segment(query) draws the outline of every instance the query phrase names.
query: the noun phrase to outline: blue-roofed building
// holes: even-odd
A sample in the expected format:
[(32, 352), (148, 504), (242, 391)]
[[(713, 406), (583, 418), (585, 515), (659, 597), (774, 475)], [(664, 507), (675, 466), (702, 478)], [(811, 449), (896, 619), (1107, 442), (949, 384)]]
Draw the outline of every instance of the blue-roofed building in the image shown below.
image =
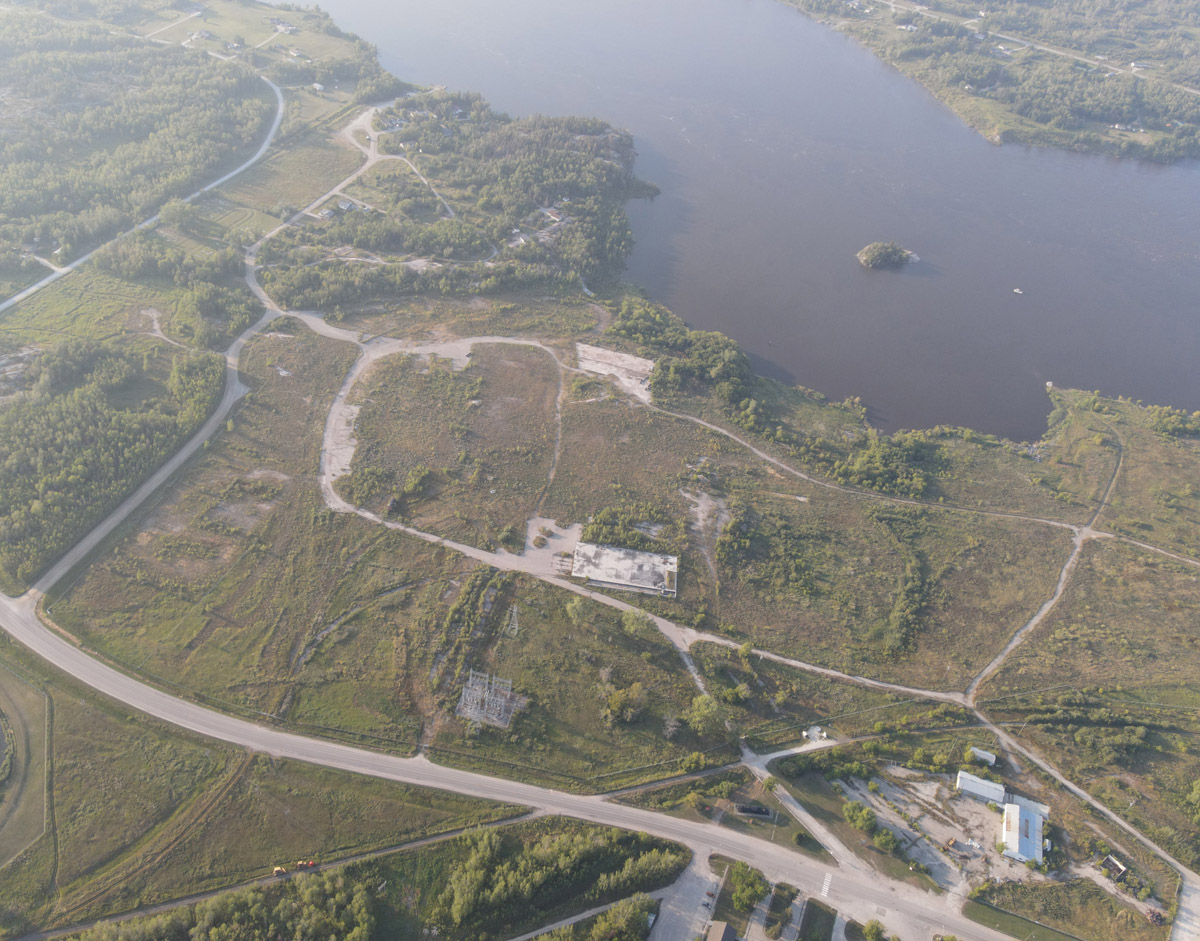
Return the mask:
[(1004, 804), (1003, 829), (1004, 855), (1022, 862), (1032, 861), (1039, 864), (1043, 862), (1043, 837), (1044, 815), (1030, 802)]

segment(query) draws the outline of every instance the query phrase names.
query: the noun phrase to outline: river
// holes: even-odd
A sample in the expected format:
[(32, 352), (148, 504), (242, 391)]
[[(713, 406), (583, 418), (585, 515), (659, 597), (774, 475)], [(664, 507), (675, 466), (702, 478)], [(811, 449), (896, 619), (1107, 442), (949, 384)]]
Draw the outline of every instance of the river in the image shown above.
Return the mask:
[[(1024, 439), (1038, 438), (1046, 427), (1046, 381), (1200, 409), (1200, 165), (1170, 167), (986, 142), (922, 89), (850, 40), (775, 0), (479, 0), (326, 0), (337, 22), (378, 44), (383, 65), (406, 80), (481, 92), (497, 108), (513, 114), (589, 114), (633, 131), (639, 153), (637, 173), (662, 187), (662, 196), (628, 207), (637, 243), (625, 276), (698, 327), (724, 330), (751, 353), (759, 370), (838, 398), (858, 394), (882, 429), (953, 424)], [(894, 239), (922, 257), (900, 272), (864, 271), (853, 256), (867, 242)]]

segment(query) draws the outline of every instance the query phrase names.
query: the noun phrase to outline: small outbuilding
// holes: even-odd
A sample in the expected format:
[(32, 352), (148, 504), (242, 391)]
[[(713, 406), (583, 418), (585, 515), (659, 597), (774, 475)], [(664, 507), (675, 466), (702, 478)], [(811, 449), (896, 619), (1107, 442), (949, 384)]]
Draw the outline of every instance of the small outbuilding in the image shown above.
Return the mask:
[(998, 757), (992, 753), (974, 746), (970, 746), (970, 752), (974, 760), (987, 764), (990, 767), (994, 767)]

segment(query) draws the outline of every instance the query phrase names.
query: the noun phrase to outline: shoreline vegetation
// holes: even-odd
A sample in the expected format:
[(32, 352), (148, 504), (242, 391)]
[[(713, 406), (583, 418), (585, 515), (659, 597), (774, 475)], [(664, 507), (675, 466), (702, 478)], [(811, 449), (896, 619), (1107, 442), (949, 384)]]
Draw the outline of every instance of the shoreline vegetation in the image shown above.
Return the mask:
[(862, 266), (871, 269), (882, 269), (897, 268), (903, 265), (916, 262), (919, 258), (916, 254), (904, 248), (894, 241), (886, 242), (877, 241), (869, 244), (859, 251), (856, 256)]
[(993, 9), (970, 0), (930, 0), (922, 4), (881, 0), (873, 5), (855, 0), (785, 0), (812, 19), (855, 38), (879, 58), (920, 83), (993, 144), (1018, 143), (1168, 162), (1200, 156), (1200, 11), (1180, 0), (1163, 0), (1152, 8), (1131, 0), (1121, 0), (1103, 7), (1091, 0), (1073, 0), (1069, 10), (1020, 0)]

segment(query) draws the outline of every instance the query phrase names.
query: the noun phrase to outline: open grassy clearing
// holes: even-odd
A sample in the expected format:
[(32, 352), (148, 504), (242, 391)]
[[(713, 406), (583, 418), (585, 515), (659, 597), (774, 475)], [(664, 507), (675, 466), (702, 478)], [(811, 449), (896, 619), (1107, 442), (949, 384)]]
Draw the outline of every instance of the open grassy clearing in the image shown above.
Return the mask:
[(6, 740), (0, 743), (0, 869), (43, 834), (47, 818), (46, 798), (47, 786), (47, 730), (49, 722), (49, 702), (40, 690), (7, 665), (0, 663), (0, 736)]
[(276, 218), (304, 207), (336, 185), (360, 166), (365, 157), (359, 151), (343, 141), (331, 138), (328, 131), (318, 128), (306, 133), (303, 140), (296, 140), (285, 148), (273, 150), (260, 162), (222, 187), (219, 193), (235, 204), (257, 210)]
[(180, 291), (170, 282), (157, 284), (133, 283), (100, 270), (94, 265), (87, 265), (47, 287), (30, 298), (0, 315), (0, 333), (14, 341), (45, 346), (70, 337), (104, 340), (129, 331), (136, 332), (150, 329), (149, 319), (141, 314), (142, 309), (173, 310)]
[(85, 920), (263, 875), (279, 862), (289, 865), (298, 857), (328, 860), (514, 814), (515, 808), (246, 754), (166, 727), (94, 696), (70, 680), (47, 671), (23, 651), (6, 642), (0, 646), (1, 669), (19, 671), (51, 701), (51, 806), (47, 812), (48, 831), (1, 870), (6, 891), (0, 896), (0, 937), (11, 937), (32, 929)]
[(508, 293), (493, 296), (464, 298), (420, 296), (389, 298), (376, 304), (362, 306), (346, 312), (341, 326), (372, 336), (378, 335), (419, 339), (436, 339), (449, 334), (459, 336), (534, 336), (547, 339), (577, 336), (593, 328), (606, 313), (603, 308), (583, 298), (568, 295)]
[[(460, 669), (485, 670), (513, 681), (513, 690), (529, 700), (507, 731), (484, 726), (472, 733), (462, 719), (446, 715), (438, 717), (436, 745), (448, 750), (437, 754), (440, 761), (501, 775), (523, 777), (565, 789), (605, 791), (678, 773), (681, 760), (700, 750), (711, 765), (735, 760), (736, 748), (725, 744), (726, 735), (699, 736), (681, 722), (697, 692), (674, 649), (650, 628), (630, 634), (612, 609), (521, 576), (504, 602), (515, 606), (519, 628), (514, 638), (500, 630), (477, 645)], [(444, 700), (452, 709), (462, 682), (445, 684)], [(496, 620), (506, 625), (507, 607)]]
[(1200, 682), (1200, 629), (1195, 612), (1200, 609), (1200, 569), (1127, 544), (1106, 540), (1086, 544), (1068, 587), (1056, 607), (982, 691), (982, 699), (1012, 691), (1042, 689), (1062, 682), (1081, 687), (1125, 685), (1174, 685)]
[(799, 928), (798, 937), (804, 941), (828, 941), (832, 938), (837, 918), (837, 912), (818, 900), (810, 898), (806, 900), (803, 914)]
[[(1066, 883), (1027, 885), (1012, 883), (988, 887), (974, 897), (993, 910), (970, 906), (966, 912), (972, 919), (1022, 938), (1033, 938), (1057, 941), (1064, 937), (1086, 939), (1090, 941), (1159, 941), (1169, 936), (1170, 928), (1152, 926), (1140, 913), (1121, 906), (1106, 892), (1088, 880), (1077, 879)], [(993, 909), (1018, 915), (1037, 923), (1036, 927), (1011, 922)], [(1047, 927), (1062, 931), (1046, 931)]]
[[(60, 624), (117, 661), (201, 699), (242, 714), (279, 716), (298, 729), (410, 751), (425, 730), (441, 759), (577, 788), (604, 790), (629, 780), (649, 780), (691, 753), (719, 746), (723, 739), (700, 740), (684, 727), (672, 741), (664, 736), (666, 720), (686, 713), (695, 691), (675, 651), (652, 632), (629, 635), (615, 612), (528, 579), (514, 581), (443, 550), (322, 507), (314, 478), (325, 411), (354, 355), (350, 347), (303, 332), (260, 337), (248, 348), (242, 367), (258, 387), (225, 432), (198, 462), (118, 537), (114, 549), (50, 604), (51, 614)], [(474, 737), (451, 715), (468, 668), (505, 675), (530, 702), (508, 733), (484, 728)], [(608, 721), (609, 695), (627, 695), (629, 718)], [(510, 603), (520, 610), (517, 637), (503, 634)]]
[(361, 409), (354, 427), (358, 441), (351, 474), (338, 480), (338, 490), (353, 504), (399, 518), (420, 529), (489, 549), (501, 544), (515, 551), (524, 547), (526, 521), (535, 515), (548, 481), (554, 455), (559, 369), (552, 356), (535, 348), (501, 344), (476, 345), (469, 368), (457, 370), (447, 361), (430, 363), (411, 357), (393, 357), (376, 364), (357, 384), (351, 398)]
[(716, 547), (721, 583), (719, 616), (722, 624), (766, 649), (851, 672), (869, 670), (872, 675), (924, 687), (961, 688), (1053, 592), (1058, 573), (1071, 548), (1067, 535), (1035, 524), (892, 506), (817, 490), (805, 502), (784, 498), (760, 500), (750, 491), (730, 498), (732, 521)]
[(1124, 461), (1108, 509), (1097, 524), (1102, 528), (1194, 558), (1200, 558), (1200, 439), (1157, 432), (1154, 412), (1126, 400), (1088, 399), (1098, 411), (1096, 416), (1106, 421), (1124, 445)]
[(192, 468), (126, 527), (112, 553), (91, 568), (48, 609), (59, 622), (118, 661), (225, 706), (256, 714), (291, 713), (296, 721), (359, 734), (381, 734), (411, 743), (417, 724), (400, 680), (406, 647), (394, 624), (396, 608), (410, 608), (414, 594), (426, 591), (429, 576), (443, 574), (436, 552), (355, 518), (325, 512), (315, 485), (320, 436), (328, 406), (355, 354), (351, 346), (301, 333), (260, 337), (247, 349), (242, 366), (258, 387), (227, 430)]

